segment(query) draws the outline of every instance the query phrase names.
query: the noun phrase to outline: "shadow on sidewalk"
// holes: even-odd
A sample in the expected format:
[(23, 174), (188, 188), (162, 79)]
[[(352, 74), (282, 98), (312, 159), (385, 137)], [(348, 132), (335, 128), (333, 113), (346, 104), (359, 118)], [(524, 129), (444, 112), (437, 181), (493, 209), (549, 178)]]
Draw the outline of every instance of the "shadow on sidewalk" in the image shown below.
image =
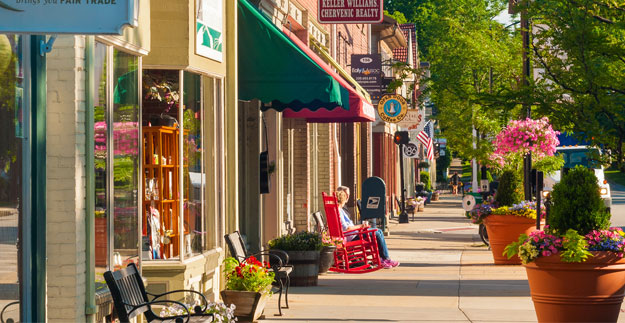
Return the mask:
[(320, 277), (318, 286), (304, 287), (291, 287), (289, 293), (304, 295), (308, 294), (312, 295), (379, 296), (411, 296), (456, 297), (460, 295), (466, 297), (502, 296), (506, 297), (529, 296), (529, 286), (527, 280), (466, 280), (462, 281), (456, 280), (406, 280), (384, 279), (365, 279), (362, 275), (360, 279), (324, 279)]

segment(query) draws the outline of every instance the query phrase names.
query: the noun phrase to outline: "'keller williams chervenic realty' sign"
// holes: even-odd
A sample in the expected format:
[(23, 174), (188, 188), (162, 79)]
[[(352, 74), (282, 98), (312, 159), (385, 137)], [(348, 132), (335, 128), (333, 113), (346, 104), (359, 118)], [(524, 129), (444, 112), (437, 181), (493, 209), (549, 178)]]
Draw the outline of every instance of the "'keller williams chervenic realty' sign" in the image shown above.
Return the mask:
[(383, 19), (383, 0), (319, 0), (318, 10), (318, 20), (322, 23), (380, 23)]

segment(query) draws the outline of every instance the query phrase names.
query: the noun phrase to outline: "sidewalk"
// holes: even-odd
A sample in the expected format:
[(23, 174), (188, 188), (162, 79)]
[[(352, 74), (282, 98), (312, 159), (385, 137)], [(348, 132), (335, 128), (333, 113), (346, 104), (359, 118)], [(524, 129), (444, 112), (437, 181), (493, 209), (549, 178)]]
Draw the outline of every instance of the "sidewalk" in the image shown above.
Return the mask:
[[(398, 224), (396, 220), (390, 223), (391, 236), (386, 237), (392, 259), (402, 262), (399, 267), (361, 275), (328, 273), (319, 276), (319, 285), (314, 287), (291, 287), (289, 295), (291, 309), (283, 309), (283, 317), (273, 315), (277, 313), (277, 297), (273, 296), (265, 310), (265, 322), (283, 321), (294, 322), (335, 322), (339, 321), (358, 322), (535, 322), (536, 318), (530, 296), (525, 270), (522, 266), (493, 266), (492, 254), (479, 238), (476, 226), (463, 216), (460, 196), (443, 195), (441, 200), (427, 205), (424, 212), (417, 213), (414, 220), (407, 224)], [(625, 315), (621, 315), (619, 322), (625, 322)]]

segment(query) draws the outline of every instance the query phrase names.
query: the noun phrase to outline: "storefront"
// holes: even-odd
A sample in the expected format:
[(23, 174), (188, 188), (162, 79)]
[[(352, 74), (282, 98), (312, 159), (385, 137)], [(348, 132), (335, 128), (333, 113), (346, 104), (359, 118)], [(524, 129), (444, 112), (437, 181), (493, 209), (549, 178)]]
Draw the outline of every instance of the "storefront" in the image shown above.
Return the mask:
[(139, 185), (142, 195), (139, 205), (142, 273), (148, 282), (147, 290), (154, 293), (180, 289), (191, 289), (205, 293), (212, 301), (218, 298), (220, 286), (220, 264), (224, 257), (223, 234), (233, 229), (227, 211), (228, 191), (236, 187), (236, 168), (226, 167), (226, 159), (238, 148), (229, 145), (228, 136), (237, 136), (226, 124), (236, 113), (236, 109), (226, 110), (227, 96), (234, 96), (233, 92), (227, 89), (228, 73), (226, 65), (236, 63), (236, 56), (228, 49), (237, 38), (227, 33), (226, 2), (207, 0), (188, 1), (172, 7), (169, 1), (152, 1), (152, 51), (144, 58), (141, 94), (141, 152), (138, 164), (143, 178)]

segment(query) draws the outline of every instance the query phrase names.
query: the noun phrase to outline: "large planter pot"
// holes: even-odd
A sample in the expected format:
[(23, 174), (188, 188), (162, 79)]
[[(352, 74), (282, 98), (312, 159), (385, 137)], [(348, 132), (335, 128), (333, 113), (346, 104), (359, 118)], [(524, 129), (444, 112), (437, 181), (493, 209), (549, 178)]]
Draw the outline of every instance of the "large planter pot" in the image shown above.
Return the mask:
[(438, 201), (439, 199), (439, 193), (435, 193), (437, 192), (433, 193), (432, 192), (431, 201)]
[(289, 258), (289, 262), (293, 267), (293, 271), (290, 275), (290, 286), (316, 286), (318, 282), (320, 251), (287, 251)]
[(327, 273), (328, 269), (334, 265), (334, 254), (336, 250), (336, 246), (326, 246), (321, 250), (319, 258), (319, 274)]
[(539, 322), (617, 322), (625, 291), (625, 260), (610, 252), (592, 252), (595, 257), (589, 257), (587, 261), (580, 263), (571, 263), (561, 262), (559, 254), (546, 257), (539, 257), (534, 262), (524, 265), (527, 273), (532, 298), (537, 316)]
[(516, 255), (509, 259), (503, 255), (504, 250), (507, 245), (517, 240), (521, 234), (529, 234), (536, 229), (536, 220), (528, 218), (511, 215), (488, 215), (483, 221), (486, 226), (491, 250), (493, 255), (495, 265), (517, 265), (521, 264), (520, 258)]
[(222, 299), (225, 304), (234, 304), (236, 307), (234, 313), (240, 322), (255, 322), (262, 314), (268, 299), (269, 299), (269, 293), (254, 292), (248, 291), (244, 291), (222, 290), (221, 295)]

